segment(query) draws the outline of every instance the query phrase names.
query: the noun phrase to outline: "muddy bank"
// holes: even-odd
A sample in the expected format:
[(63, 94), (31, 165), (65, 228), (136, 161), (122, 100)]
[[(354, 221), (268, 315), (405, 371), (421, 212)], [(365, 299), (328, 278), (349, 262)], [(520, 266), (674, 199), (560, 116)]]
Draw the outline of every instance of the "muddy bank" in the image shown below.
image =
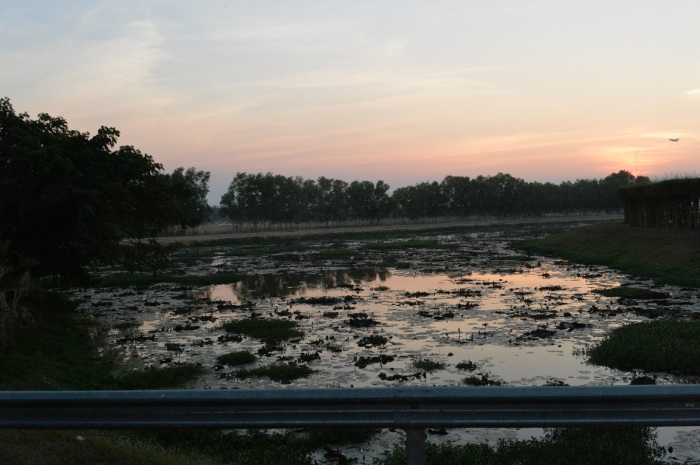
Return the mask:
[(620, 214), (604, 215), (585, 215), (519, 218), (503, 218), (483, 219), (464, 221), (425, 223), (414, 223), (366, 226), (316, 228), (268, 231), (263, 229), (257, 231), (241, 232), (218, 232), (218, 230), (227, 228), (210, 227), (196, 234), (162, 237), (156, 239), (162, 243), (187, 243), (258, 237), (300, 237), (309, 236), (340, 235), (348, 233), (364, 233), (410, 231), (420, 231), (446, 229), (465, 227), (508, 225), (564, 223), (574, 223), (604, 221), (620, 221), (624, 218)]

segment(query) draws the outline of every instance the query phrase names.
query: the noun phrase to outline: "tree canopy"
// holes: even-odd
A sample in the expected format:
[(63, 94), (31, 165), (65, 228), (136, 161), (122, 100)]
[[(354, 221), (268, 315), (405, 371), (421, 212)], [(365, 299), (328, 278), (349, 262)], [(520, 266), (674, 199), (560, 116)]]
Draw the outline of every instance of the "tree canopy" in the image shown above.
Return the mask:
[(89, 264), (113, 258), (119, 242), (126, 238), (142, 238), (154, 235), (164, 228), (175, 224), (194, 226), (205, 220), (210, 211), (205, 199), (208, 189), (209, 173), (191, 169), (178, 168), (171, 174), (164, 174), (162, 165), (132, 146), (116, 147), (120, 132), (114, 128), (101, 126), (95, 135), (70, 129), (65, 119), (42, 113), (34, 120), (25, 113), (17, 114), (7, 97), (0, 100), (0, 235), (0, 240), (10, 240), (16, 255), (38, 258), (40, 272), (70, 276), (78, 276)]
[(376, 222), (386, 218), (430, 218), (443, 217), (537, 215), (548, 213), (619, 211), (622, 205), (618, 193), (619, 188), (650, 182), (646, 177), (637, 177), (623, 170), (601, 179), (583, 179), (559, 184), (528, 182), (504, 173), (473, 178), (458, 176), (446, 176), (442, 182), (425, 182), (397, 189), (389, 194), (390, 186), (384, 182), (358, 181), (347, 182), (323, 177), (314, 180), (270, 174), (237, 173), (221, 200), (220, 213), (236, 221), (272, 224), (290, 224), (307, 221), (326, 223), (353, 220)]

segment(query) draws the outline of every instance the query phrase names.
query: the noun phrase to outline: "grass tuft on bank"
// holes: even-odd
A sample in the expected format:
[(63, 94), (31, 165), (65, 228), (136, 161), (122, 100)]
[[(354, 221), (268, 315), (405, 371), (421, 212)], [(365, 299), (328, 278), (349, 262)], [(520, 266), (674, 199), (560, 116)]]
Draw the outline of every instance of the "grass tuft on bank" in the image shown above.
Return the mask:
[(601, 223), (572, 229), (540, 239), (518, 242), (515, 246), (519, 249), (535, 254), (554, 256), (578, 263), (604, 265), (634, 275), (653, 278), (659, 283), (696, 287), (700, 287), (700, 242), (697, 230), (635, 228), (617, 223)]
[(637, 323), (626, 325), (615, 329), (596, 345), (585, 350), (583, 355), (587, 356), (590, 363), (623, 370), (642, 369), (649, 372), (668, 372), (683, 375), (696, 376), (700, 375), (700, 321), (674, 321), (668, 320)]

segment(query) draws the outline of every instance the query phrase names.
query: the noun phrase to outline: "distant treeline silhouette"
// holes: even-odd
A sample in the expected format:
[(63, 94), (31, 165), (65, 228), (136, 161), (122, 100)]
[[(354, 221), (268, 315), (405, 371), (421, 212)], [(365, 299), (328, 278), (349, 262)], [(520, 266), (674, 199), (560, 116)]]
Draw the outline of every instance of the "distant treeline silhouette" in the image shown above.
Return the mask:
[(355, 220), (377, 222), (389, 218), (424, 218), (486, 216), (528, 216), (582, 212), (620, 212), (622, 206), (618, 193), (621, 187), (651, 182), (646, 178), (623, 170), (601, 179), (582, 179), (558, 184), (531, 182), (502, 173), (492, 176), (479, 176), (475, 178), (460, 176), (446, 176), (442, 182), (424, 182), (411, 186), (398, 188), (389, 194), (390, 186), (382, 181), (354, 181), (350, 182), (322, 177), (315, 180), (264, 173), (253, 174), (238, 172), (220, 202), (219, 213), (233, 221), (272, 225), (314, 222), (328, 225)]

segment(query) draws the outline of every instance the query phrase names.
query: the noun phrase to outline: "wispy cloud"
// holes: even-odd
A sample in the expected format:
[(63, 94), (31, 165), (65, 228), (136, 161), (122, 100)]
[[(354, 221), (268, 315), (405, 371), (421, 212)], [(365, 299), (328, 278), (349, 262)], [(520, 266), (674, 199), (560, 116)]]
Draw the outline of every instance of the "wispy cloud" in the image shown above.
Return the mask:
[(692, 99), (699, 100), (700, 100), (700, 88), (694, 88), (696, 89), (692, 89), (685, 92), (686, 96), (687, 96)]

